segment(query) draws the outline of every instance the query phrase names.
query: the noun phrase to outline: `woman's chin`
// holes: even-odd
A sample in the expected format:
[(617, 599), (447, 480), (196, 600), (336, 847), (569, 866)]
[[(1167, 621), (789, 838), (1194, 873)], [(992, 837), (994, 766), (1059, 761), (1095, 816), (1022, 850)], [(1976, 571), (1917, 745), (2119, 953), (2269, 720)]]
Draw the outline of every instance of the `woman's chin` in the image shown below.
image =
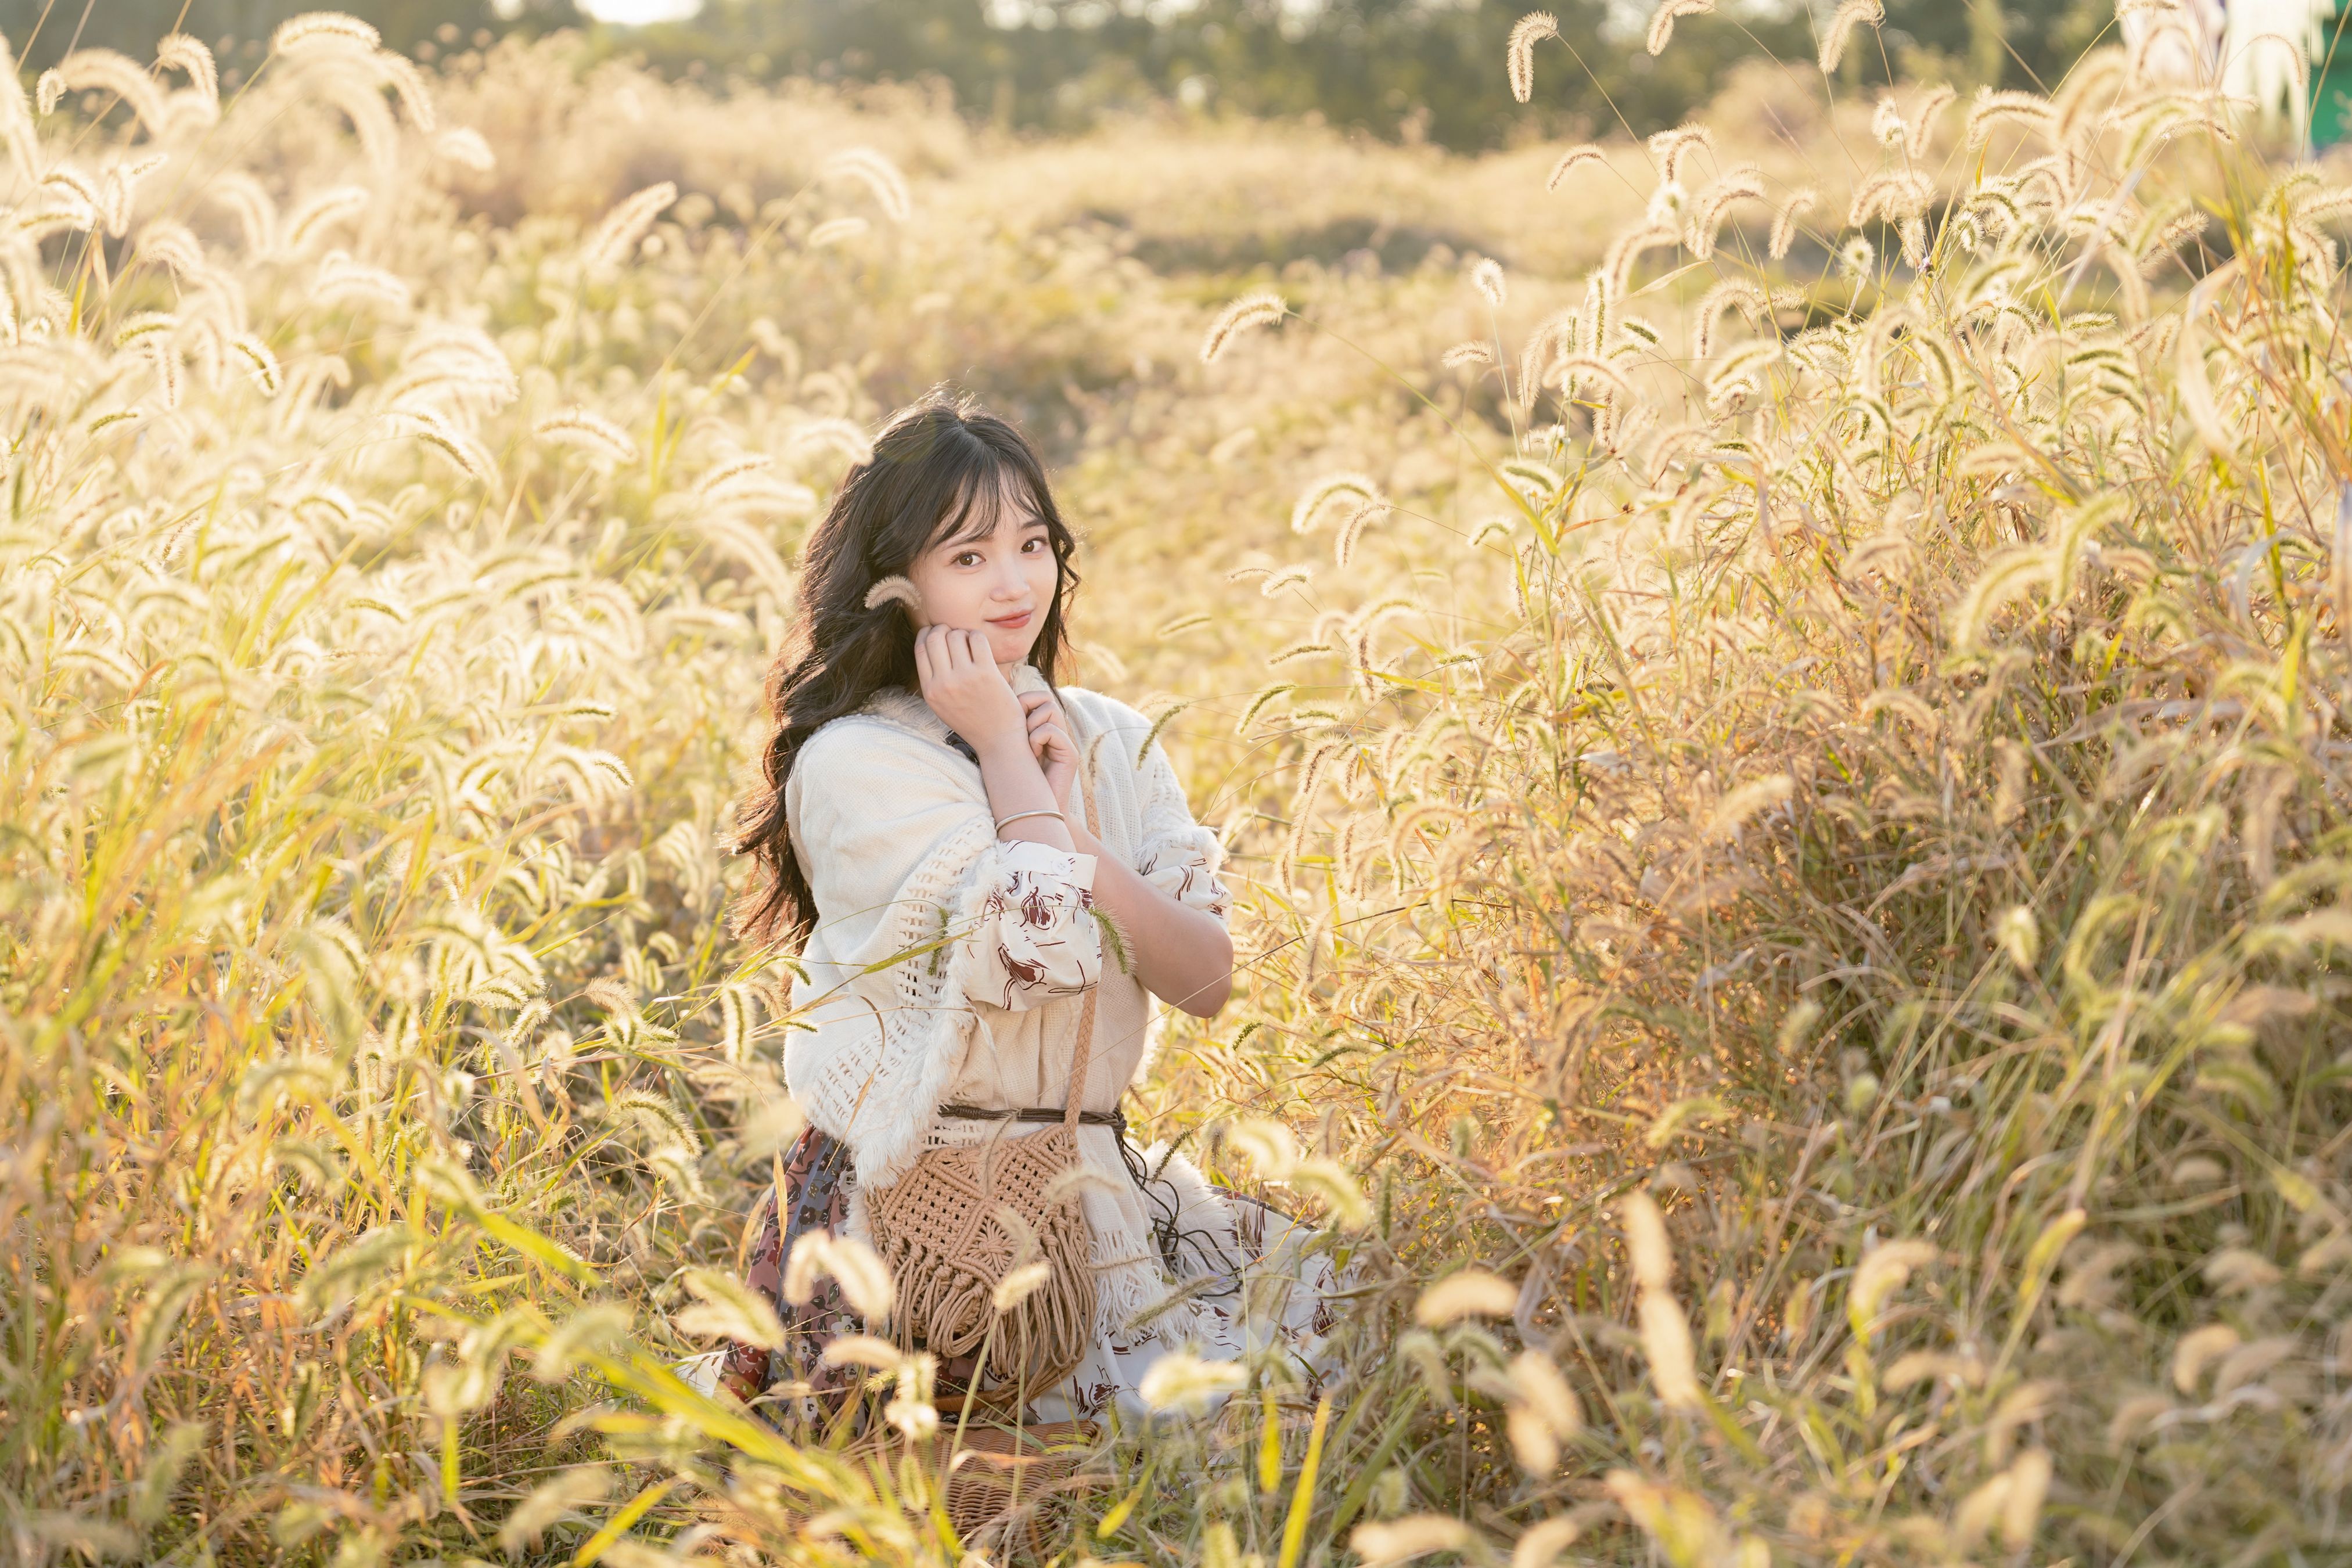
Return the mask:
[(1010, 633), (992, 628), (989, 637), (992, 657), (1000, 666), (1011, 666), (1027, 661), (1036, 638), (1028, 628)]

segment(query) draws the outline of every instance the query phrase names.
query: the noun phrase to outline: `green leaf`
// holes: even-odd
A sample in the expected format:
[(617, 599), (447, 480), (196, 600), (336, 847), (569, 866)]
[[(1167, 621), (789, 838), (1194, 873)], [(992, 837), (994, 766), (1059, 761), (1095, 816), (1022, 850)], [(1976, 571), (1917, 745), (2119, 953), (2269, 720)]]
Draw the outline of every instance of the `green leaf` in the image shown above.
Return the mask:
[(583, 1543), (572, 1560), (573, 1568), (585, 1568), (593, 1563), (665, 1496), (679, 1483), (673, 1478), (646, 1489), (620, 1510)]

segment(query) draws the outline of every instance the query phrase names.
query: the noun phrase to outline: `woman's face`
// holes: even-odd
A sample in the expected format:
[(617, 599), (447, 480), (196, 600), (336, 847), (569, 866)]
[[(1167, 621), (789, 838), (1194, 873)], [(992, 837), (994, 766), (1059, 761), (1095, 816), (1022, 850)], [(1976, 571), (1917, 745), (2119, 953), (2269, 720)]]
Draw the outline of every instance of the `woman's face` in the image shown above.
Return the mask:
[(960, 537), (930, 544), (919, 555), (905, 574), (919, 593), (922, 605), (911, 615), (918, 627), (940, 625), (983, 633), (999, 667), (1010, 667), (1027, 658), (1053, 604), (1058, 573), (1048, 529), (1017, 475), (1007, 473), (995, 495), (978, 501), (965, 518)]

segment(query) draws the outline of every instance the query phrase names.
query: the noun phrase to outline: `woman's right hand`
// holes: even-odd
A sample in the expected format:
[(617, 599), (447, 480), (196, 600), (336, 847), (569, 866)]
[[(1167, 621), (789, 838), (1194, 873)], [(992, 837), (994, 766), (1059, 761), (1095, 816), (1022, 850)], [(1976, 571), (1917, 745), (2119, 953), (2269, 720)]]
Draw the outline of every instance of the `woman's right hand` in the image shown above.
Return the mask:
[(985, 637), (980, 633), (935, 624), (918, 631), (913, 647), (922, 697), (934, 713), (978, 752), (1002, 751), (1015, 746), (1029, 751), (1024, 708), (993, 660)]

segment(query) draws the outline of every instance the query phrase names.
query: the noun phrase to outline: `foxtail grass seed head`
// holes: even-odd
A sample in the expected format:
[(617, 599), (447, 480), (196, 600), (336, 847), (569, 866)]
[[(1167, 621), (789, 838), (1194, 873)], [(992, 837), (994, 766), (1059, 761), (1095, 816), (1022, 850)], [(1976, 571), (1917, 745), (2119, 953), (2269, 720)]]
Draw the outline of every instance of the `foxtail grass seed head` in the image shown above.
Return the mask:
[(1879, 26), (1884, 24), (1885, 15), (1882, 0), (1843, 0), (1822, 32), (1818, 64), (1824, 74), (1835, 72), (1841, 65), (1853, 31), (1859, 26)]
[(835, 1337), (827, 1343), (819, 1359), (821, 1364), (833, 1367), (856, 1367), (870, 1371), (895, 1374), (908, 1358), (889, 1340), (870, 1334), (850, 1333)]
[(1370, 475), (1358, 470), (1343, 470), (1322, 476), (1307, 487), (1301, 494), (1291, 514), (1291, 530), (1297, 533), (1307, 533), (1320, 526), (1325, 517), (1343, 506), (1352, 509), (1382, 501), (1379, 486)]
[(920, 592), (911, 581), (903, 575), (894, 574), (878, 580), (869, 588), (863, 600), (864, 607), (870, 610), (877, 609), (887, 604), (898, 604), (911, 612), (919, 613), (922, 606)]
[(1761, 326), (1770, 301), (1761, 288), (1744, 279), (1730, 279), (1713, 286), (1702, 298), (1696, 311), (1691, 340), (1694, 354), (1703, 361), (1712, 356), (1715, 345), (1715, 335), (1727, 311), (1737, 310), (1753, 326)]
[(822, 171), (825, 178), (853, 184), (865, 189), (887, 216), (896, 223), (907, 223), (912, 213), (911, 195), (904, 176), (895, 163), (877, 149), (863, 147), (845, 150), (828, 158)]
[(1693, 209), (1685, 242), (1694, 256), (1702, 260), (1712, 258), (1723, 226), (1733, 206), (1743, 201), (1761, 201), (1767, 195), (1761, 170), (1751, 164), (1729, 170), (1701, 192)]
[(376, 56), (373, 63), (386, 83), (391, 86), (403, 112), (415, 130), (429, 135), (437, 128), (437, 116), (422, 72), (407, 58), (386, 51)]
[(1704, 1394), (1696, 1375), (1694, 1348), (1687, 1318), (1671, 1291), (1664, 1289), (1642, 1290), (1637, 1304), (1637, 1320), (1642, 1347), (1661, 1404), (1670, 1410), (1696, 1411), (1704, 1405)]
[(1625, 1229), (1630, 1266), (1639, 1285), (1645, 1290), (1664, 1290), (1670, 1287), (1674, 1272), (1672, 1252), (1658, 1205), (1646, 1193), (1629, 1194), (1621, 1205), (1621, 1220)]
[(107, 48), (83, 48), (66, 56), (58, 66), (42, 74), (37, 88), (44, 114), (50, 113), (67, 92), (91, 90), (113, 95), (131, 110), (152, 136), (168, 131), (168, 115), (163, 95), (151, 75), (126, 56)]
[(1012, 1312), (1051, 1280), (1052, 1266), (1042, 1261), (1033, 1261), (1010, 1269), (992, 1292), (992, 1308), (1000, 1314)]
[(1414, 1307), (1414, 1320), (1423, 1327), (1437, 1328), (1475, 1317), (1507, 1318), (1516, 1310), (1519, 1294), (1518, 1288), (1488, 1270), (1470, 1268), (1456, 1272), (1423, 1289)]
[(1507, 291), (1504, 273), (1500, 264), (1487, 258), (1481, 258), (1474, 262), (1470, 269), (1470, 278), (1474, 286), (1489, 305), (1499, 308), (1505, 302)]
[(1772, 260), (1785, 259), (1793, 245), (1798, 224), (1803, 215), (1818, 205), (1820, 198), (1817, 192), (1808, 187), (1795, 191), (1780, 207), (1769, 237), (1768, 254)]
[(809, 230), (805, 242), (811, 250), (821, 249), (850, 241), (870, 232), (870, 226), (864, 218), (852, 216), (829, 219)]
[(1714, 0), (1660, 0), (1650, 24), (1645, 38), (1646, 52), (1653, 57), (1660, 56), (1671, 41), (1675, 23), (1679, 18), (1713, 13), (1715, 6)]
[(1680, 187), (1686, 184), (1685, 177), (1688, 162), (1697, 153), (1713, 151), (1713, 134), (1704, 126), (1693, 123), (1680, 126), (1654, 135), (1648, 140), (1647, 148), (1658, 169), (1662, 186)]
[(1522, 16), (1511, 28), (1507, 49), (1507, 76), (1513, 97), (1521, 104), (1530, 101), (1533, 86), (1533, 54), (1536, 44), (1544, 38), (1559, 37), (1558, 19), (1552, 13), (1532, 12)]
[(1155, 1410), (1201, 1410), (1244, 1386), (1247, 1370), (1235, 1362), (1208, 1360), (1188, 1352), (1175, 1351), (1160, 1356), (1146, 1373), (1137, 1391), (1146, 1405)]
[(1366, 500), (1351, 509), (1342, 521), (1335, 536), (1334, 557), (1336, 565), (1343, 567), (1348, 565), (1366, 528), (1389, 510), (1387, 504), (1375, 497)]
[(1212, 323), (1200, 344), (1199, 356), (1203, 363), (1214, 363), (1235, 335), (1248, 328), (1278, 324), (1289, 312), (1281, 296), (1269, 292), (1257, 292), (1239, 298), (1227, 306)]
[(274, 53), (291, 55), (325, 50), (371, 53), (381, 44), (381, 35), (373, 26), (344, 13), (316, 12), (299, 15), (281, 24), (271, 36), (270, 47)]
[(1881, 146), (1891, 150), (1906, 147), (1907, 141), (1907, 133), (1899, 106), (1891, 95), (1880, 97), (1874, 110), (1872, 123), (1872, 134)]
[(1554, 163), (1546, 179), (1546, 190), (1557, 191), (1570, 174), (1583, 164), (1590, 163), (1606, 165), (1607, 156), (1600, 146), (1592, 143), (1583, 143), (1568, 149)]
[(581, 1464), (562, 1468), (521, 1497), (499, 1525), (496, 1537), (508, 1554), (520, 1557), (534, 1548), (551, 1528), (564, 1521), (580, 1519), (589, 1508), (603, 1502), (614, 1489), (612, 1469), (604, 1464)]
[(1914, 1271), (1936, 1260), (1939, 1254), (1932, 1244), (1915, 1240), (1885, 1242), (1867, 1252), (1857, 1266), (1848, 1288), (1848, 1321), (1858, 1340), (1866, 1344), (1872, 1336), (1884, 1302), (1909, 1280)]
[(1906, 142), (1905, 149), (1908, 156), (1916, 159), (1925, 157), (1928, 153), (1935, 124), (1945, 110), (1955, 101), (1957, 95), (1950, 87), (1938, 84), (1917, 93), (1905, 118)]
[(532, 429), (539, 439), (555, 445), (573, 447), (615, 464), (635, 462), (639, 455), (635, 443), (618, 425), (593, 409), (577, 405), (543, 418)]
[(1509, 1568), (1552, 1568), (1583, 1533), (1584, 1524), (1580, 1519), (1570, 1516), (1541, 1520), (1528, 1528), (1514, 1545), (1509, 1561)]
[(766, 1298), (732, 1277), (709, 1269), (688, 1269), (683, 1279), (686, 1288), (697, 1300), (673, 1315), (673, 1321), (681, 1332), (697, 1338), (729, 1339), (768, 1350), (781, 1350), (786, 1343), (781, 1321)]
[(496, 155), (487, 141), (478, 131), (463, 126), (446, 129), (434, 141), (435, 154), (444, 161), (476, 174), (488, 174), (498, 168)]
[(678, 191), (674, 182), (663, 181), (642, 189), (615, 205), (583, 241), (580, 253), (581, 266), (591, 276), (614, 271), (634, 252), (659, 216), (677, 200)]
[(1384, 1568), (1435, 1553), (1463, 1552), (1474, 1543), (1470, 1527), (1455, 1517), (1419, 1513), (1385, 1521), (1359, 1524), (1349, 1535), (1348, 1546), (1368, 1568)]
[(1509, 1380), (1519, 1398), (1553, 1436), (1563, 1442), (1574, 1439), (1584, 1430), (1584, 1417), (1580, 1401), (1551, 1356), (1536, 1350), (1525, 1350), (1514, 1358), (1508, 1370)]
[(1966, 144), (1972, 149), (1981, 147), (1990, 140), (1994, 131), (2006, 123), (2034, 132), (2046, 133), (2055, 126), (2054, 106), (2037, 94), (2018, 90), (2000, 90), (1980, 87), (1971, 105), (1965, 135)]

